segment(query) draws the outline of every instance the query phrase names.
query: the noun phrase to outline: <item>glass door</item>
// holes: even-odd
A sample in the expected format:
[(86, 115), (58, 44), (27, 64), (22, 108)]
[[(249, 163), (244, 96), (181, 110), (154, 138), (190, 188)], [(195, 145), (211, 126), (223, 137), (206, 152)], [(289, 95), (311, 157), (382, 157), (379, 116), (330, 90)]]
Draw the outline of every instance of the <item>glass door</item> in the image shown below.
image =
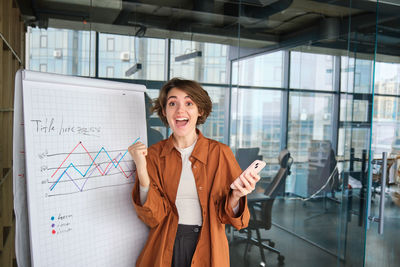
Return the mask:
[(400, 50), (397, 46), (400, 42), (400, 5), (394, 1), (370, 1), (369, 6), (364, 6), (371, 11), (368, 19), (361, 20), (355, 16), (349, 24), (349, 29), (355, 29), (348, 34), (348, 55), (341, 57), (340, 124), (339, 129), (338, 154), (340, 158), (343, 180), (342, 230), (340, 232), (343, 246), (341, 250), (345, 256), (342, 266), (397, 266), (400, 261), (400, 185), (399, 171), (400, 161), (400, 115), (399, 102), (400, 80)]
[(400, 178), (399, 174), (400, 158), (400, 114), (399, 103), (400, 81), (400, 50), (398, 46), (400, 39), (400, 4), (393, 1), (377, 1), (376, 36), (373, 87), (373, 108), (372, 125), (370, 170), (367, 203), (367, 207), (369, 211), (367, 222), (365, 256), (364, 266), (394, 266), (400, 264)]

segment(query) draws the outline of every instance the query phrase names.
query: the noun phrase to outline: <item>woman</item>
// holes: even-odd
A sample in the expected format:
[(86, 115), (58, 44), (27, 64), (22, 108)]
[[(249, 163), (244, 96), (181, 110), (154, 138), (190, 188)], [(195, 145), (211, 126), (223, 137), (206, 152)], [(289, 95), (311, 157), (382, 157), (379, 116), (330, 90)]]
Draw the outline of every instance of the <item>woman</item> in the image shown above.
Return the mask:
[[(147, 148), (144, 144), (138, 142), (128, 149), (136, 165), (137, 177), (132, 197), (139, 218), (150, 227), (149, 237), (137, 261), (136, 266), (171, 266), (175, 267), (200, 266), (229, 266), (229, 249), (225, 231), (225, 224), (229, 223), (238, 229), (247, 227), (249, 216), (246, 195), (254, 190), (256, 182), (261, 178), (254, 174), (244, 176), (229, 147), (221, 143), (204, 137), (195, 126), (204, 123), (212, 108), (212, 104), (207, 92), (196, 82), (174, 78), (163, 86), (154, 107), (160, 118), (173, 132), (169, 138)], [(229, 187), (239, 175), (242, 183), (235, 181), (236, 190)]]

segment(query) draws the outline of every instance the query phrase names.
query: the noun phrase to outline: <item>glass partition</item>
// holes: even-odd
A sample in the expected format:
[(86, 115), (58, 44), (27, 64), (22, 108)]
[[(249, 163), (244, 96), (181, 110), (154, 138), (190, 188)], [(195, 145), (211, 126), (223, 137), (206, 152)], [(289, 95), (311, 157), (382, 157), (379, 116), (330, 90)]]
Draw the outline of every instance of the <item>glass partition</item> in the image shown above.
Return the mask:
[(306, 89), (326, 91), (330, 91), (334, 90), (333, 85), (334, 71), (334, 57), (328, 54), (321, 54), (309, 53), (293, 51), (291, 54), (290, 77), (290, 88), (302, 89)]
[(112, 34), (99, 34), (99, 77), (110, 78), (136, 79), (149, 80), (165, 80), (166, 54), (166, 40), (162, 39), (148, 38), (142, 38), (131, 36), (127, 36)]
[(95, 32), (70, 30), (66, 29), (61, 30), (52, 28), (46, 29), (48, 30), (28, 27), (27, 33), (27, 54), (26, 61), (27, 69), (38, 71), (68, 75), (91, 76), (95, 76), (95, 50), (92, 48), (95, 47)]
[[(99, 32), (49, 28), (45, 29), (28, 28), (27, 67), (32, 70), (107, 79), (146, 85), (149, 99), (155, 99), (165, 81), (173, 77), (197, 80), (208, 91), (213, 103), (213, 111), (205, 124), (199, 127), (205, 136), (229, 145), (240, 163), (244, 159), (263, 159), (268, 165), (261, 173), (262, 179), (254, 192), (256, 197), (248, 199), (252, 217), (249, 228), (238, 232), (227, 227), (231, 254), (231, 266), (274, 266), (284, 263), (288, 266), (388, 266), (399, 261), (399, 245), (394, 233), (398, 227), (399, 179), (397, 174), (400, 149), (399, 98), (400, 70), (398, 42), (398, 18), (400, 11), (394, 0), (374, 1), (281, 0), (275, 1), (198, 1), (178, 5), (174, 2), (158, 3), (159, 8), (148, 2), (144, 8), (138, 0), (134, 4), (124, 1), (125, 11), (136, 19), (147, 18), (139, 24), (129, 25), (131, 34), (109, 31)], [(374, 216), (379, 210), (380, 195), (386, 206), (387, 231), (381, 237), (371, 232), (377, 230), (377, 224), (371, 222), (368, 230), (368, 208)], [(169, 132), (156, 115), (147, 112), (148, 129), (160, 133), (162, 138), (168, 138)], [(390, 161), (387, 186), (383, 193), (380, 169), (382, 165), (382, 152), (388, 152)], [(264, 208), (270, 210), (259, 222), (253, 217), (261, 214)], [(176, 21), (182, 16), (188, 24)], [(200, 25), (189, 24), (200, 20)], [(147, 9), (154, 13), (144, 15)], [(259, 238), (270, 239), (259, 242)]]

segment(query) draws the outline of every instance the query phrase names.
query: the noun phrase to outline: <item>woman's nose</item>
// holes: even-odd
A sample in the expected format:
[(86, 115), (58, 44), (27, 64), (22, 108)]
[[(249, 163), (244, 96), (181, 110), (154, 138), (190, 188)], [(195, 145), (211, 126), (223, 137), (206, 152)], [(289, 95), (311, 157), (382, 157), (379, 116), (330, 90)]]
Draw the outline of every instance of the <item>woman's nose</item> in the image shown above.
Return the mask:
[(178, 104), (177, 106), (177, 110), (178, 112), (183, 111), (184, 111), (185, 107), (183, 104)]

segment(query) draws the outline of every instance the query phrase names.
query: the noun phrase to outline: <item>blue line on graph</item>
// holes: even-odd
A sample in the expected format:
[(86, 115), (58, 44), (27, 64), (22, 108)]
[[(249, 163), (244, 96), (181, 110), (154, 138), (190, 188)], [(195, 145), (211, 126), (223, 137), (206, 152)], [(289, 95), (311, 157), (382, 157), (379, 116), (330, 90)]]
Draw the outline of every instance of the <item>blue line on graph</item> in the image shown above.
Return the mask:
[[(126, 154), (127, 154), (128, 150), (126, 150), (122, 157), (118, 160), (116, 164), (115, 164), (110, 156), (106, 150), (102, 147), (97, 154), (84, 174), (78, 169), (77, 169), (73, 163), (70, 163), (54, 184), (50, 187), (50, 191), (52, 191), (70, 167), (72, 167), (83, 177), (85, 177), (89, 170), (90, 169), (101, 152), (102, 151), (104, 151), (108, 157), (115, 168), (117, 168), (119, 164)], [(140, 137), (138, 137), (132, 144), (132, 145), (136, 143), (139, 139), (140, 141)]]

